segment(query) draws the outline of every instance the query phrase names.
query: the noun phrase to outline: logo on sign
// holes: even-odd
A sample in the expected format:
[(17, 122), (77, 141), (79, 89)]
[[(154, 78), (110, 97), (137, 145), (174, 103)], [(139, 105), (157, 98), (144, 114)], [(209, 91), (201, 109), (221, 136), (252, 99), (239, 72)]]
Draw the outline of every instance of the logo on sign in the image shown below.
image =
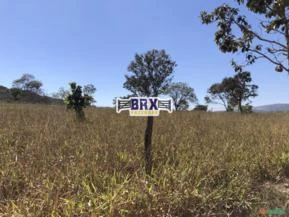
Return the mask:
[(166, 111), (170, 113), (172, 113), (172, 99), (161, 99), (157, 97), (132, 97), (128, 99), (117, 98), (116, 101), (116, 112), (119, 113), (125, 110), (129, 111), (130, 116), (159, 116), (161, 110), (162, 111)]

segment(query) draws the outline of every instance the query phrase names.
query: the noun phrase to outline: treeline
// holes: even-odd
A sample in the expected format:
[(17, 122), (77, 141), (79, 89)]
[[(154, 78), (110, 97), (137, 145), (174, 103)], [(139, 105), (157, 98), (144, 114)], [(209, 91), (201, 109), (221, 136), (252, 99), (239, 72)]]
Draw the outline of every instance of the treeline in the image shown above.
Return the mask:
[[(131, 92), (131, 94), (119, 98), (127, 98), (135, 96), (167, 96), (172, 98), (175, 110), (180, 111), (188, 110), (191, 104), (197, 104), (193, 110), (207, 111), (209, 104), (222, 104), (227, 112), (237, 111), (242, 112), (252, 112), (252, 108), (250, 99), (257, 96), (258, 85), (252, 84), (251, 72), (244, 71), (242, 67), (233, 62), (232, 65), (235, 72), (231, 77), (226, 77), (219, 83), (212, 84), (208, 89), (208, 94), (204, 99), (206, 103), (205, 105), (198, 104), (198, 100), (194, 88), (183, 82), (174, 82), (172, 76), (177, 65), (164, 50), (152, 50), (142, 54), (136, 54), (135, 59), (128, 67), (128, 71), (135, 75), (131, 76), (125, 75), (126, 81), (122, 86)], [(96, 102), (93, 96), (96, 91), (96, 87), (92, 84), (87, 84), (82, 87), (75, 82), (71, 82), (69, 90), (62, 87), (55, 93), (51, 97), (61, 100), (71, 108), (76, 108), (78, 117), (85, 115), (80, 107), (88, 106)], [(42, 88), (43, 83), (30, 74), (23, 74), (20, 78), (13, 81), (10, 92), (15, 101), (20, 100), (22, 92), (28, 92), (40, 95), (45, 95)], [(78, 105), (71, 105), (72, 99), (78, 102)], [(112, 103), (115, 105), (115, 98)], [(163, 86), (159, 87), (161, 83)]]
[(61, 103), (66, 105), (67, 109), (71, 109), (75, 110), (78, 119), (83, 120), (85, 119), (83, 108), (92, 105), (92, 103), (96, 102), (93, 95), (96, 91), (95, 85), (91, 84), (84, 85), (83, 89), (80, 85), (78, 85), (74, 82), (70, 82), (70, 90), (65, 90), (64, 88), (60, 88), (57, 93), (52, 94), (52, 97), (46, 96), (43, 89), (43, 83), (36, 79), (34, 75), (28, 73), (24, 73), (20, 78), (13, 81), (11, 89), (0, 86), (0, 99), (2, 99), (9, 102), (12, 97), (15, 102), (41, 103)]

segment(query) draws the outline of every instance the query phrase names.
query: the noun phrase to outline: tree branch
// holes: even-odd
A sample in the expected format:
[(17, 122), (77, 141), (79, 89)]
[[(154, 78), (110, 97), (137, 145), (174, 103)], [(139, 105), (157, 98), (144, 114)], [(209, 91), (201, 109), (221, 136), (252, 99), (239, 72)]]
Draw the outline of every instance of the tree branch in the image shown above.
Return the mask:
[(263, 38), (256, 33), (252, 31), (250, 32), (254, 34), (253, 35), (261, 41), (263, 41), (271, 44), (275, 44), (285, 49), (287, 49), (287, 46), (284, 45), (276, 41)]
[(274, 60), (267, 55), (257, 50), (251, 49), (249, 49), (249, 51), (259, 54), (260, 56), (266, 59), (275, 65), (282, 66), (282, 67), (285, 71), (289, 72), (289, 68), (285, 67), (282, 63), (279, 62)]

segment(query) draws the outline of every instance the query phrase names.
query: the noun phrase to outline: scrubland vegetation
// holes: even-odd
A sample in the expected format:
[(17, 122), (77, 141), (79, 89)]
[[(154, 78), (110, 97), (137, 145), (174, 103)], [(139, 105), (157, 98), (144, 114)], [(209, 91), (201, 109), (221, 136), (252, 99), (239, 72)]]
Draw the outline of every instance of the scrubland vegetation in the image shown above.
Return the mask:
[[(96, 89), (92, 83), (81, 87), (74, 82), (70, 83), (70, 90), (62, 88), (51, 96), (58, 99), (46, 96), (42, 82), (27, 72), (12, 82), (12, 88), (0, 87), (0, 217), (37, 217), (120, 216), (142, 217), (151, 216), (178, 216), (182, 217), (197, 216), (230, 216), (234, 217), (259, 216), (260, 210), (285, 209), (289, 212), (289, 187), (288, 183), (289, 169), (289, 113), (254, 114), (250, 99), (257, 96), (258, 85), (252, 83), (251, 72), (245, 71), (246, 67), (260, 61), (267, 61), (274, 67), (276, 72), (289, 72), (289, 0), (235, 0), (235, 5), (223, 4), (210, 11), (208, 4), (200, 14), (201, 22), (206, 25), (212, 24), (216, 27), (214, 41), (221, 52), (244, 57), (244, 63), (231, 61), (235, 74), (211, 85), (205, 98), (207, 105), (196, 105), (195, 111), (187, 111), (191, 104), (197, 103), (196, 91), (189, 84), (172, 80), (177, 64), (164, 49), (160, 50), (153, 49), (142, 54), (136, 54), (128, 66), (123, 87), (130, 92), (125, 98), (131, 96), (156, 97), (165, 94), (172, 98), (175, 110), (183, 110), (172, 114), (162, 113), (160, 117), (129, 117), (127, 113), (116, 114), (114, 109), (91, 108), (91, 103), (95, 102), (93, 95)], [(207, 111), (208, 103), (222, 104), (228, 113), (210, 113), (198, 111), (203, 110)], [(202, 49), (192, 61), (199, 61), (206, 57), (199, 54), (212, 52), (198, 42)], [(108, 54), (118, 52), (116, 45), (115, 50), (101, 53), (100, 60)], [(34, 105), (21, 103), (57, 103), (60, 105)], [(85, 79), (84, 68), (80, 73), (81, 79)], [(62, 100), (68, 108), (74, 111), (65, 111)], [(7, 39), (16, 37), (7, 36), (3, 41), (9, 45)], [(42, 53), (31, 44), (37, 54)], [(108, 63), (114, 63), (110, 54)], [(100, 37), (97, 41), (107, 45)], [(81, 29), (82, 35), (90, 34)], [(78, 53), (80, 59), (84, 50)], [(153, 34), (157, 39), (162, 36)], [(195, 29), (197, 33), (204, 30)], [(192, 39), (190, 43), (197, 43)], [(183, 28), (186, 24), (181, 22)], [(16, 64), (14, 68), (21, 67)], [(216, 66), (213, 71), (218, 71)]]
[(60, 106), (0, 104), (0, 216), (134, 216), (258, 216), (259, 208), (285, 208), (287, 197), (271, 187), (275, 183), (282, 183), (289, 174), (289, 114), (253, 114), (243, 115), (236, 113), (176, 112), (172, 114), (163, 113), (155, 121), (153, 139), (153, 165), (152, 176), (146, 176), (144, 168), (143, 132), (146, 124), (146, 118), (130, 117), (126, 113), (116, 114), (114, 110), (90, 108), (86, 109), (87, 122), (76, 122), (74, 112), (67, 112)]

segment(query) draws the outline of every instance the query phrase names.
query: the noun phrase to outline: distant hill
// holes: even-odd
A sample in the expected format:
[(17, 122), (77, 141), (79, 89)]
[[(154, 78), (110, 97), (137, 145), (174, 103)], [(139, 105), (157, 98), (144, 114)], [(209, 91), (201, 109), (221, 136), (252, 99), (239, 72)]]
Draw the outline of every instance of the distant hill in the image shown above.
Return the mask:
[(15, 101), (14, 97), (11, 94), (10, 89), (3, 86), (0, 86), (0, 102), (7, 102), (28, 103), (32, 103), (51, 104), (63, 104), (62, 100), (53, 98), (51, 97), (39, 95), (35, 93), (28, 91), (23, 91), (21, 90), (19, 95)]
[(255, 112), (289, 112), (289, 104), (269, 104), (271, 105), (266, 105), (254, 107), (253, 110)]

